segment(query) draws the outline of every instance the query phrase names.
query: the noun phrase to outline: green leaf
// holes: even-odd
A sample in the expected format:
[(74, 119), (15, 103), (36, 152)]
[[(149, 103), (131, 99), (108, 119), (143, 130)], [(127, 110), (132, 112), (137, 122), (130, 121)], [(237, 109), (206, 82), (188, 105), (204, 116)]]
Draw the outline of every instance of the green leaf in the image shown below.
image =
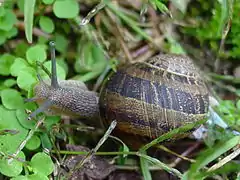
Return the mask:
[(31, 129), (35, 126), (36, 122), (35, 120), (30, 120), (32, 121), (27, 120), (28, 116), (28, 115), (25, 111), (25, 109), (32, 111), (36, 109), (37, 107), (35, 103), (31, 102), (25, 104), (24, 105), (22, 108), (16, 110), (16, 115), (19, 122), (23, 127), (27, 129)]
[(10, 75), (10, 68), (12, 64), (14, 61), (14, 59), (15, 57), (9, 54), (5, 54), (1, 56), (0, 59), (0, 75), (2, 75), (6, 76)]
[(53, 3), (55, 1), (53, 0), (42, 0), (43, 3), (48, 5)]
[(45, 16), (41, 16), (39, 22), (40, 28), (47, 33), (52, 33), (54, 30), (54, 24), (52, 20), (53, 19), (49, 19), (51, 18)]
[(25, 58), (25, 54), (28, 48), (28, 44), (24, 42), (19, 42), (21, 43), (17, 44), (14, 50), (14, 53), (16, 53), (16, 56), (23, 58)]
[(79, 12), (79, 5), (77, 1), (75, 0), (59, 0), (55, 1), (55, 2), (53, 6), (53, 11), (55, 15), (59, 18), (73, 18), (77, 16)]
[(17, 3), (18, 8), (23, 14), (24, 12), (24, 1), (26, 0), (18, 0)]
[[(1, 158), (0, 161), (0, 172), (4, 175), (10, 177), (16, 176), (20, 174), (22, 172), (23, 166), (23, 162), (16, 160), (14, 160), (10, 163), (8, 163), (8, 159), (7, 158), (5, 159), (6, 158)], [(17, 157), (23, 159), (21, 160), (25, 160), (25, 156), (23, 152), (20, 152)]]
[(36, 71), (32, 68), (31, 67), (27, 67), (23, 69), (19, 72), (17, 79), (17, 83), (20, 88), (25, 90), (27, 91), (31, 90), (32, 85), (38, 82), (37, 75)]
[(6, 108), (11, 109), (17, 109), (22, 107), (23, 105), (23, 98), (22, 98), (20, 93), (14, 89), (5, 89), (1, 91), (1, 97), (2, 103)]
[(48, 180), (50, 179), (46, 176), (39, 173), (35, 173), (33, 174), (24, 176), (20, 175), (22, 176), (18, 176), (16, 177), (10, 179), (12, 180)]
[(17, 133), (13, 135), (9, 134), (2, 136), (0, 136), (0, 151), (6, 153), (14, 153), (20, 144), (24, 139), (26, 136), (28, 132), (27, 129), (23, 128), (19, 123), (16, 117), (16, 111), (7, 109), (2, 106), (0, 106), (0, 130), (5, 130), (5, 129), (9, 130), (13, 130), (17, 132)]
[(52, 131), (52, 126), (60, 121), (61, 117), (60, 119), (60, 116), (48, 116), (47, 118), (46, 116), (45, 124), (45, 128), (50, 131), (51, 129)]
[(15, 14), (11, 11), (13, 10), (6, 9), (5, 12), (5, 16), (1, 17), (0, 18), (0, 30), (9, 31), (13, 28), (14, 25), (17, 21)]
[[(61, 66), (57, 63), (57, 77), (62, 80), (65, 80), (66, 78), (66, 73), (63, 67)], [(39, 73), (43, 79), (49, 79), (49, 77), (43, 70), (39, 70)], [(47, 61), (43, 64), (50, 72), (51, 70), (51, 61)]]
[(41, 142), (39, 137), (37, 135), (33, 135), (29, 141), (27, 143), (25, 147), (29, 150), (34, 150), (40, 147)]
[(32, 157), (30, 164), (32, 167), (34, 172), (39, 173), (40, 173), (47, 176), (48, 175), (52, 173), (54, 169), (54, 165), (51, 159), (47, 154), (41, 152), (36, 154)]
[(36, 0), (25, 0), (24, 3), (24, 18), (25, 34), (26, 38), (29, 43), (32, 43), (32, 38), (33, 22), (34, 12), (35, 4)]
[(168, 41), (170, 46), (169, 49), (170, 53), (177, 54), (186, 54), (186, 53), (180, 43), (179, 43), (173, 38), (171, 34), (167, 33), (166, 32), (166, 37)]
[(10, 79), (6, 79), (3, 84), (5, 84), (3, 85), (9, 88), (15, 85), (16, 84), (16, 80), (14, 79), (8, 78)]
[(42, 133), (40, 136), (41, 141), (42, 143), (42, 147), (48, 149), (52, 149), (52, 144), (50, 138), (49, 138), (47, 133)]
[[(113, 139), (114, 139), (122, 144), (122, 145), (119, 150), (119, 151), (124, 152), (129, 152), (129, 148), (128, 147), (122, 140), (117, 137), (113, 136), (108, 136), (111, 137)], [(125, 155), (121, 155), (119, 158), (118, 163), (123, 165), (124, 163), (125, 165), (125, 158), (128, 156), (124, 154)]]
[(37, 43), (42, 45), (47, 44), (49, 40), (45, 37), (41, 36), (39, 36), (38, 39)]
[(92, 67), (94, 62), (94, 60), (92, 56), (92, 50), (93, 44), (91, 42), (87, 42), (82, 48), (81, 46), (81, 51), (82, 53), (78, 59), (77, 57), (77, 60), (75, 64), (75, 70), (80, 73), (84, 73), (92, 71)]
[(4, 16), (5, 16), (6, 12), (3, 6), (0, 6), (0, 18)]
[(230, 4), (228, 0), (222, 0), (218, 2), (222, 3), (221, 4), (221, 18), (219, 24), (218, 31), (219, 35), (223, 33), (225, 33), (224, 30), (224, 29), (226, 25), (228, 20), (229, 20), (229, 16), (231, 13), (231, 8), (229, 7), (229, 3)]
[(77, 60), (74, 67), (77, 72), (82, 73), (79, 75), (75, 76), (74, 80), (75, 79), (85, 82), (93, 79), (97, 77), (105, 70), (107, 65), (107, 61), (101, 48), (91, 42), (89, 42), (83, 47), (81, 52), (83, 53)]
[(15, 27), (14, 27), (9, 31), (7, 31), (6, 36), (8, 39), (15, 37), (18, 33), (18, 29)]
[(69, 68), (67, 63), (63, 57), (59, 57), (61, 58), (56, 58), (56, 60), (61, 67), (63, 67), (63, 68), (65, 71), (67, 75), (68, 73)]
[(164, 4), (158, 0), (150, 0), (150, 4), (151, 2), (152, 4), (155, 9), (158, 8), (162, 13), (167, 14), (170, 16), (171, 16), (171, 14), (169, 10), (168, 9), (165, 4)]
[(32, 174), (28, 176), (28, 180), (48, 180), (50, 179), (46, 176), (40, 173), (36, 173)]
[(14, 62), (11, 66), (10, 71), (12, 76), (18, 76), (21, 70), (27, 67), (28, 67), (28, 65), (25, 59), (20, 58), (16, 58), (14, 61)]
[(36, 61), (43, 62), (46, 60), (47, 56), (46, 52), (43, 46), (39, 45), (36, 45), (31, 47), (27, 50), (26, 55), (26, 57), (29, 63), (31, 64), (35, 64)]
[(240, 100), (238, 100), (236, 104), (237, 109), (240, 110)]
[(1, 31), (0, 32), (1, 36), (0, 37), (0, 45), (3, 45), (5, 42), (7, 38), (4, 33), (3, 35)]
[(21, 175), (16, 177), (9, 179), (12, 180), (29, 180), (27, 176), (26, 176)]
[(64, 36), (60, 34), (56, 34), (55, 38), (56, 50), (62, 53), (66, 53), (66, 50), (68, 45), (68, 41), (65, 36)]
[[(33, 97), (35, 95), (34, 88), (38, 82), (37, 83), (33, 83), (29, 89), (27, 96), (29, 98)], [(34, 110), (36, 109), (35, 107)]]

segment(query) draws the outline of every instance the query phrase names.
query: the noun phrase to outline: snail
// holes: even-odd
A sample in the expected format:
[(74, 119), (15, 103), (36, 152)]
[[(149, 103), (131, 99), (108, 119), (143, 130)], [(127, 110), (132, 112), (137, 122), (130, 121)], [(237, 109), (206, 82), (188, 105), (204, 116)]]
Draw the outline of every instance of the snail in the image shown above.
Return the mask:
[(54, 43), (50, 42), (51, 52), (52, 69), (51, 84), (40, 79), (40, 81), (34, 88), (35, 96), (29, 100), (34, 101), (40, 105), (39, 108), (30, 114), (31, 119), (41, 112), (47, 112), (54, 115), (61, 114), (71, 115), (96, 120), (100, 118), (105, 125), (109, 125), (113, 119), (117, 121), (116, 131), (131, 135), (135, 135), (148, 138), (153, 139), (171, 130), (196, 121), (201, 120), (206, 117), (209, 104), (209, 94), (206, 85), (199, 72), (199, 71), (190, 58), (184, 55), (164, 54), (160, 54), (153, 57), (144, 62), (139, 62), (119, 68), (116, 72), (112, 72), (104, 84), (99, 95), (95, 92), (88, 90), (84, 83), (72, 80), (58, 81), (56, 74), (56, 64)]

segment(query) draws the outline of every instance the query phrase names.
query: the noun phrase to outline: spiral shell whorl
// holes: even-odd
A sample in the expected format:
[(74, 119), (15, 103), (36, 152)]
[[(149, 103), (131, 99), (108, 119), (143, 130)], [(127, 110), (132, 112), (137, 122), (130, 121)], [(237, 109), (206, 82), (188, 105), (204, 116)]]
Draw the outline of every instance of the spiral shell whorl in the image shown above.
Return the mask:
[(100, 110), (101, 116), (108, 125), (115, 118), (118, 122), (118, 130), (147, 137), (154, 138), (172, 129), (179, 127), (188, 123), (195, 122), (204, 118), (205, 118), (208, 107), (208, 92), (203, 80), (201, 78), (197, 69), (192, 62), (190, 58), (180, 55), (158, 55), (143, 63), (136, 63), (120, 69), (112, 75), (101, 92), (100, 101)]

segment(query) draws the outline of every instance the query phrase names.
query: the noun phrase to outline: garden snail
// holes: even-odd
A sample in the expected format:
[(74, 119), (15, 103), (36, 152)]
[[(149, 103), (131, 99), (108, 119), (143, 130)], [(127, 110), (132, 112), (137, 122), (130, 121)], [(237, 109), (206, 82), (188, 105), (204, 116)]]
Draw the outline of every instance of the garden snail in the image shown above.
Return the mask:
[(56, 65), (54, 44), (50, 43), (51, 47), (52, 65), (52, 69), (51, 86), (41, 80), (35, 87), (35, 97), (30, 100), (35, 101), (41, 106), (29, 116), (34, 118), (38, 113), (49, 110), (54, 114), (64, 114), (77, 115), (86, 118), (96, 118), (100, 116), (103, 121), (108, 124), (116, 118), (117, 122), (116, 131), (120, 131), (125, 133), (147, 137), (153, 139), (170, 130), (179, 127), (188, 123), (195, 122), (205, 118), (208, 110), (209, 98), (208, 91), (197, 69), (189, 57), (181, 55), (169, 55), (163, 54), (152, 57), (145, 62), (138, 62), (119, 69), (110, 76), (101, 90), (99, 99), (96, 93), (88, 90), (85, 85), (77, 81), (62, 81), (58, 82), (56, 74)]

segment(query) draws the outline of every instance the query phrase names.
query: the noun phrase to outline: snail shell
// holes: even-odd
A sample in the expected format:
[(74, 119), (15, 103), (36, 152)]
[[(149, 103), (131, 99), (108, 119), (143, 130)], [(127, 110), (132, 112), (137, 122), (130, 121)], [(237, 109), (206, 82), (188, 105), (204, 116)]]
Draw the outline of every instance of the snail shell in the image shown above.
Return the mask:
[(151, 58), (145, 62), (140, 62), (126, 66), (111, 74), (110, 78), (106, 82), (101, 91), (99, 103), (101, 117), (105, 124), (110, 124), (114, 119), (118, 121), (117, 130), (129, 134), (133, 134), (147, 137), (153, 139), (173, 129), (205, 118), (208, 110), (209, 100), (208, 90), (198, 70), (189, 57), (182, 55), (165, 55), (161, 54)]

